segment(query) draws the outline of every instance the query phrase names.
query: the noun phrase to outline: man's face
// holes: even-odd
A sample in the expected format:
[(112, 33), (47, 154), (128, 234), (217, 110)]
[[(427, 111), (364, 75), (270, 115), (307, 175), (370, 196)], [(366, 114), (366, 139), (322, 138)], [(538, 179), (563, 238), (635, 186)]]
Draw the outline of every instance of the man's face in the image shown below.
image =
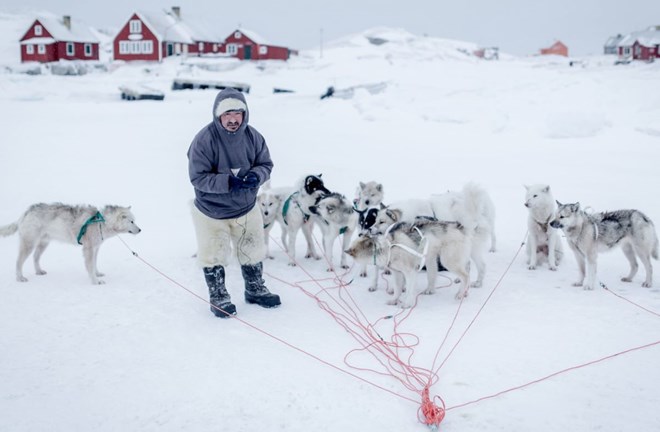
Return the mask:
[(232, 132), (236, 132), (242, 124), (243, 120), (243, 111), (228, 111), (220, 115), (220, 121), (222, 125), (227, 131)]

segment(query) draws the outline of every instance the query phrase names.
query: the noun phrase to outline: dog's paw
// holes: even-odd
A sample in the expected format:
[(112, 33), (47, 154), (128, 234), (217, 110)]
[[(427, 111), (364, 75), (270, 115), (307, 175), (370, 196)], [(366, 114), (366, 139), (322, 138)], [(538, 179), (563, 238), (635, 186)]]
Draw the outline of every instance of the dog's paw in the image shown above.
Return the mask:
[(393, 300), (389, 300), (388, 299), (387, 304), (390, 305), (394, 306), (398, 304), (398, 300), (396, 299), (391, 299)]
[(490, 248), (489, 251), (491, 253), (495, 253), (496, 251), (496, 249), (494, 248)]
[(535, 270), (536, 268), (536, 266), (534, 265), (529, 265), (528, 268), (528, 270)]
[(288, 265), (289, 266), (295, 267), (296, 265), (296, 263), (294, 262), (289, 262)]
[(652, 287), (652, 283), (650, 282), (646, 282), (646, 281), (642, 283), (642, 287), (648, 288)]
[(383, 273), (386, 275), (390, 275), (392, 274), (390, 269), (386, 268)]
[[(621, 280), (623, 282), (632, 282), (632, 279), (627, 277), (622, 277)], [(644, 287), (644, 284), (643, 285)]]
[(47, 273), (47, 272), (43, 270), (36, 271), (36, 274), (39, 275), (46, 275)]
[(104, 285), (105, 283), (105, 281), (99, 279), (92, 283), (95, 285)]
[(586, 284), (584, 286), (583, 284), (583, 289), (586, 290), (591, 290), (595, 289), (590, 285)]
[(267, 255), (267, 258), (272, 260), (273, 258), (274, 260), (274, 256), (270, 255)]
[(583, 285), (584, 284), (580, 281), (576, 281), (578, 282), (574, 282), (572, 285), (572, 286), (577, 287), (579, 287)]
[(104, 273), (98, 272), (96, 274), (97, 277), (104, 277), (105, 275)]
[(434, 287), (432, 288), (428, 288), (423, 291), (422, 292), (423, 295), (433, 295), (435, 293), (435, 289)]
[(17, 276), (17, 281), (20, 282), (26, 282), (29, 280), (23, 276)]
[(482, 285), (482, 281), (475, 281), (470, 284), (470, 287), (476, 288), (480, 288)]
[(366, 271), (362, 272), (360, 272), (359, 275), (359, 277), (363, 277), (363, 278), (368, 276)]
[(370, 292), (374, 292), (377, 291), (377, 287), (372, 287), (374, 286), (368, 288), (369, 293)]
[(333, 272), (335, 271), (334, 267), (329, 267), (325, 270), (328, 272)]
[(460, 291), (455, 295), (455, 299), (457, 300), (461, 300), (469, 295), (467, 291), (463, 292), (464, 291)]
[(390, 288), (386, 289), (387, 294), (392, 295), (394, 294), (394, 288)]
[(557, 266), (551, 266), (553, 265), (549, 266), (549, 270), (553, 271), (557, 271)]
[(343, 269), (349, 269), (350, 267), (346, 264), (342, 264), (339, 266)]

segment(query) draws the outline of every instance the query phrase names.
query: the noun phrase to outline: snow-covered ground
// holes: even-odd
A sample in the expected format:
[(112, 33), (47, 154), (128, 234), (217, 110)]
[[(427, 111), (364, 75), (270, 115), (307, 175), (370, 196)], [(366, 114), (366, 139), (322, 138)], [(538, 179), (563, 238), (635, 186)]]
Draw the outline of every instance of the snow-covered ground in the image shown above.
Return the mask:
[[(361, 431), (425, 430), (418, 417), (421, 383), (404, 384), (390, 375), (363, 371), (384, 368), (370, 355), (347, 354), (361, 345), (304, 291), (318, 293), (339, 312), (339, 299), (388, 341), (395, 331), (418, 338), (412, 357), (402, 348), (399, 358), (415, 368), (438, 370), (430, 392), (444, 400), (448, 409), (442, 431), (654, 431), (660, 426), (660, 279), (649, 289), (641, 287), (643, 269), (630, 285), (619, 281), (628, 265), (620, 250), (600, 256), (599, 277), (611, 290), (584, 291), (572, 285), (578, 269), (568, 249), (559, 271), (527, 270), (521, 245), (527, 232), (523, 184), (548, 183), (557, 199), (601, 210), (638, 208), (660, 224), (660, 200), (655, 189), (660, 181), (660, 64), (613, 65), (613, 58), (587, 58), (574, 68), (563, 58), (512, 58), (489, 62), (469, 56), (474, 44), (419, 37), (398, 29), (374, 29), (333, 42), (322, 52), (303, 52), (288, 62), (242, 63), (231, 60), (170, 59), (162, 64), (116, 65), (78, 77), (18, 74), (7, 69), (0, 73), (1, 156), (0, 161), (0, 225), (11, 223), (33, 202), (53, 202), (131, 205), (143, 233), (122, 237), (139, 259), (116, 237), (102, 246), (99, 263), (107, 284), (91, 286), (78, 247), (53, 243), (42, 257), (48, 276), (35, 276), (30, 260), (24, 265), (28, 283), (15, 282), (16, 236), (0, 240), (0, 431), (200, 431), (204, 430)], [(270, 311), (244, 304), (239, 266), (228, 267), (227, 284), (237, 306), (239, 320), (219, 320), (209, 313), (203, 276), (192, 257), (196, 247), (188, 204), (193, 192), (187, 177), (186, 151), (194, 134), (210, 120), (215, 90), (171, 91), (175, 76), (250, 83), (251, 124), (265, 135), (274, 161), (273, 186), (290, 186), (304, 174), (322, 173), (328, 187), (352, 198), (359, 181), (382, 181), (387, 202), (460, 188), (470, 180), (487, 188), (497, 207), (498, 252), (488, 255), (484, 287), (472, 290), (458, 312), (454, 286), (421, 298), (408, 317), (384, 318), (402, 311), (388, 304), (384, 289), (371, 293), (355, 267), (345, 274), (327, 274), (324, 262), (300, 259), (299, 267), (288, 267), (285, 252), (270, 243), (276, 259), (265, 262), (267, 286), (282, 297), (282, 307)], [(118, 86), (139, 82), (165, 92), (165, 101), (121, 101)], [(482, 401), (461, 406), (564, 370), (647, 344), (655, 344)], [(319, 99), (328, 87), (356, 87), (351, 99)], [(645, 311), (611, 294), (622, 296), (656, 313)], [(370, 44), (368, 37), (388, 40), (382, 45)], [(295, 92), (273, 94), (275, 87)], [(451, 327), (435, 363), (436, 353)]]

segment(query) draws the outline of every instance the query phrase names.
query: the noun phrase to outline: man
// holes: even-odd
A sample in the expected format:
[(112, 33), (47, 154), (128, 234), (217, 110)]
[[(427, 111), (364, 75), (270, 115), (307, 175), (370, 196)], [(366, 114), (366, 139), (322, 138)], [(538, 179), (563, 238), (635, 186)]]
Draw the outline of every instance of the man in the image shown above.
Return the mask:
[(211, 311), (218, 317), (228, 317), (236, 314), (236, 309), (225, 286), (225, 267), (229, 262), (233, 251), (239, 262), (245, 284), (245, 302), (269, 308), (281, 305), (279, 296), (268, 291), (262, 277), (262, 261), (265, 256), (265, 245), (263, 239), (263, 222), (260, 209), (255, 205), (258, 187), (269, 179), (273, 164), (264, 138), (256, 129), (248, 125), (249, 113), (244, 95), (233, 89), (226, 89), (217, 94), (213, 107), (213, 121), (201, 130), (194, 138), (188, 150), (189, 174), (196, 196), (192, 211), (198, 246), (198, 262), (202, 267), (210, 295)]

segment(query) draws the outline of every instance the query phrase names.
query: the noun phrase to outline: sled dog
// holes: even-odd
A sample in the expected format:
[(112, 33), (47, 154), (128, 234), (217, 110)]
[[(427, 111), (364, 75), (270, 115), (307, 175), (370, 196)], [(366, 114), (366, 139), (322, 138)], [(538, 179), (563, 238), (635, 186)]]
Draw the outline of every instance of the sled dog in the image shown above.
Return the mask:
[(352, 235), (356, 231), (358, 215), (354, 211), (350, 203), (343, 195), (336, 193), (331, 194), (320, 197), (314, 205), (309, 208), (322, 232), (323, 246), (325, 255), (328, 262), (328, 271), (334, 271), (333, 254), (333, 246), (336, 239), (341, 235), (342, 237), (342, 245), (340, 263), (341, 268), (347, 269), (346, 258), (344, 252), (348, 247), (350, 243)]
[[(460, 287), (456, 295), (457, 300), (467, 296), (469, 274), (468, 270), (471, 244), (470, 236), (459, 222), (437, 221), (421, 218), (414, 223), (397, 222), (381, 235), (366, 234), (357, 238), (346, 252), (359, 262), (375, 263), (380, 266), (387, 266), (396, 272), (395, 296), (388, 304), (396, 304), (404, 308), (410, 307), (414, 304), (416, 296), (415, 283), (418, 271), (426, 264), (427, 270), (427, 287), (424, 293), (429, 294), (434, 293), (437, 274), (437, 264), (438, 257), (445, 267), (460, 279)], [(401, 294), (405, 289), (405, 295)]]
[(556, 208), (556, 204), (549, 185), (534, 184), (536, 185), (525, 185), (526, 190), (525, 205), (528, 210), (528, 233), (526, 249), (527, 257), (527, 262), (529, 270), (535, 270), (538, 264), (547, 259), (549, 269), (555, 271), (560, 263), (563, 256), (562, 244), (558, 231), (550, 227), (550, 223), (554, 216)]
[(357, 190), (356, 198), (354, 201), (354, 206), (356, 210), (363, 211), (369, 208), (376, 208), (383, 202), (384, 194), (382, 184), (374, 181), (370, 181), (368, 182), (359, 182), (359, 186)]
[(97, 270), (97, 260), (99, 248), (104, 240), (121, 233), (138, 234), (141, 230), (134, 222), (134, 217), (129, 208), (112, 205), (107, 205), (100, 211), (92, 206), (73, 206), (60, 203), (47, 204), (41, 203), (30, 206), (17, 222), (0, 228), (0, 236), (7, 236), (19, 232), (19, 251), (16, 266), (16, 277), (18, 282), (26, 282), (22, 269), (27, 257), (34, 252), (33, 257), (36, 274), (45, 276), (46, 272), (41, 268), (39, 260), (51, 240), (56, 240), (73, 244), (81, 244), (86, 268), (90, 278), (93, 284), (104, 284), (103, 280), (97, 279), (104, 275)]
[(579, 279), (573, 286), (582, 286), (588, 290), (594, 289), (598, 283), (597, 276), (597, 256), (598, 252), (610, 250), (617, 246), (621, 247), (630, 264), (630, 273), (620, 280), (626, 282), (631, 282), (638, 269), (636, 254), (640, 259), (645, 268), (646, 277), (641, 286), (646, 287), (652, 287), (652, 272), (651, 257), (658, 259), (659, 248), (658, 239), (653, 222), (639, 210), (621, 210), (589, 214), (580, 209), (580, 203), (562, 204), (557, 201), (558, 206), (555, 217), (550, 224), (553, 228), (562, 229), (577, 261), (580, 273)]
[(313, 258), (318, 260), (322, 257), (317, 253), (312, 236), (314, 223), (309, 207), (315, 204), (318, 198), (331, 193), (325, 186), (320, 174), (318, 175), (307, 175), (294, 187), (295, 191), (285, 199), (282, 205), (281, 215), (282, 221), (286, 231), (287, 243), (286, 249), (289, 256), (289, 265), (296, 266), (296, 254), (295, 245), (298, 232), (302, 230), (307, 243), (307, 250), (305, 258)]
[(270, 233), (276, 222), (281, 226), (281, 243), (283, 248), (287, 250), (287, 230), (282, 215), (282, 208), (285, 201), (295, 190), (291, 187), (285, 187), (271, 188), (269, 181), (262, 186), (257, 198), (257, 203), (261, 211), (264, 225), (264, 238), (266, 249), (266, 257), (273, 259), (269, 246), (270, 240)]

